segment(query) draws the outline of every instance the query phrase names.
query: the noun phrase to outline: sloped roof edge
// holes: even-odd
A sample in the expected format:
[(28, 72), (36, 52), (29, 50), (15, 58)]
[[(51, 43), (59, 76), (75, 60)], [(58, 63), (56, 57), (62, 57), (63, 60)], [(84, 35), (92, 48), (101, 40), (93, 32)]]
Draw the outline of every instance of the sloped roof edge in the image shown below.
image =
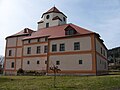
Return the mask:
[(55, 7), (53, 7), (47, 11), (48, 12), (43, 13), (41, 19), (43, 16), (44, 15), (50, 13), (59, 13), (63, 14), (67, 19), (67, 16), (63, 13), (60, 11), (54, 6)]

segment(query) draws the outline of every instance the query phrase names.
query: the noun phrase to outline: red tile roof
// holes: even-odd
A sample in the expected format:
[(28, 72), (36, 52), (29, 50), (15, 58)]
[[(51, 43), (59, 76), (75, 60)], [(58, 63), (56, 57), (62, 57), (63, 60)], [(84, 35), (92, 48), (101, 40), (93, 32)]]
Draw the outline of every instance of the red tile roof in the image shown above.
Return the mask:
[(61, 12), (54, 6), (55, 7), (53, 7), (47, 11), (48, 12), (43, 13), (42, 18), (44, 14), (52, 13), (52, 12), (56, 13), (60, 13), (64, 15), (66, 17), (68, 16), (66, 16)]
[(60, 13), (60, 12), (55, 6), (53, 7), (49, 10), (45, 13), (54, 12)]
[(23, 36), (21, 35), (25, 36), (23, 35), (33, 34), (31, 33), (36, 32), (28, 28), (25, 28), (25, 29), (17, 33), (7, 37), (6, 38), (18, 36)]
[(49, 38), (53, 38), (66, 37), (65, 33), (65, 29), (70, 26), (76, 30), (77, 32), (77, 36), (79, 34), (80, 35), (94, 33), (94, 32), (87, 30), (73, 24), (64, 24), (66, 25), (55, 26), (47, 28), (44, 28), (37, 31), (30, 36), (25, 38), (24, 39), (24, 40), (27, 39), (37, 38), (42, 37), (49, 36)]

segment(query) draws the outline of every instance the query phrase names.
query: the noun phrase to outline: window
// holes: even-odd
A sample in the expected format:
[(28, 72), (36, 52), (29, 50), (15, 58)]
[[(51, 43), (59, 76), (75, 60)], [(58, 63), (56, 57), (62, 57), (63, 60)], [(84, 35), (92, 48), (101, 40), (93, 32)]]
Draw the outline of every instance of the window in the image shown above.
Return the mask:
[(36, 52), (37, 54), (41, 52), (40, 51), (41, 47), (39, 46), (37, 46), (37, 51)]
[(45, 41), (48, 41), (48, 39), (49, 38), (45, 37)]
[(11, 68), (14, 68), (14, 62), (11, 63)]
[(75, 42), (74, 45), (74, 50), (80, 50), (80, 42)]
[(46, 23), (46, 28), (50, 27), (49, 26), (49, 23)]
[(12, 56), (12, 50), (9, 50), (9, 56)]
[(48, 15), (47, 14), (46, 19), (49, 19), (50, 15)]
[(103, 50), (103, 54), (105, 57), (105, 50)]
[(31, 47), (28, 47), (27, 50), (27, 54), (31, 54)]
[(71, 29), (72, 30), (66, 30), (65, 34), (67, 35), (71, 35), (75, 34), (75, 30)]
[(31, 34), (28, 35), (31, 36)]
[(53, 44), (52, 47), (52, 52), (58, 51), (57, 50), (57, 44)]
[(44, 53), (47, 53), (48, 49), (48, 47), (46, 46), (44, 46)]
[(101, 48), (101, 55), (102, 53), (102, 46)]
[(24, 31), (24, 33), (27, 33), (27, 28), (25, 28)]
[(38, 41), (36, 42), (40, 42), (40, 38), (36, 40)]
[(37, 60), (37, 64), (40, 64), (39, 60), (38, 62)]
[(60, 65), (60, 61), (56, 61), (56, 65)]
[(27, 64), (30, 64), (30, 61), (27, 61)]
[(101, 58), (100, 60), (100, 65), (101, 63)]
[(60, 44), (60, 51), (65, 51), (65, 44), (63, 43), (64, 44)]
[(63, 20), (66, 21), (65, 17), (63, 17)]
[(118, 61), (118, 64), (120, 64), (120, 61)]
[(47, 64), (47, 60), (46, 59), (45, 64)]
[(82, 60), (79, 60), (79, 64), (82, 64)]
[(106, 61), (104, 64), (104, 69), (106, 69), (107, 68)]
[(28, 43), (31, 43), (31, 40), (28, 40)]

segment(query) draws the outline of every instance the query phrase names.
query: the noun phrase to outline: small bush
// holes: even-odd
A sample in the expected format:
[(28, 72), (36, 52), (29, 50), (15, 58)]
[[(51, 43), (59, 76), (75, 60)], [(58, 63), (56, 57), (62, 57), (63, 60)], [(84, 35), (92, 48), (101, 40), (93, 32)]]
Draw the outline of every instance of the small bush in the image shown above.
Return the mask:
[(0, 69), (0, 74), (3, 74), (3, 69)]
[(19, 69), (18, 69), (17, 73), (20, 74), (24, 74), (24, 70), (21, 68)]
[(36, 73), (36, 71), (26, 71), (26, 73)]

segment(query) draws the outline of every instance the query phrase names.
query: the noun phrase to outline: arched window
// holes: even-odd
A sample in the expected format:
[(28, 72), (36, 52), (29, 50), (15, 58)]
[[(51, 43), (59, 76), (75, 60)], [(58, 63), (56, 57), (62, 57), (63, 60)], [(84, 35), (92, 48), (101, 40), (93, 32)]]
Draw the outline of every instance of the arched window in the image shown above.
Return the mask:
[(27, 64), (30, 64), (30, 61), (27, 61)]
[(38, 62), (37, 60), (37, 64), (40, 64), (39, 60)]

